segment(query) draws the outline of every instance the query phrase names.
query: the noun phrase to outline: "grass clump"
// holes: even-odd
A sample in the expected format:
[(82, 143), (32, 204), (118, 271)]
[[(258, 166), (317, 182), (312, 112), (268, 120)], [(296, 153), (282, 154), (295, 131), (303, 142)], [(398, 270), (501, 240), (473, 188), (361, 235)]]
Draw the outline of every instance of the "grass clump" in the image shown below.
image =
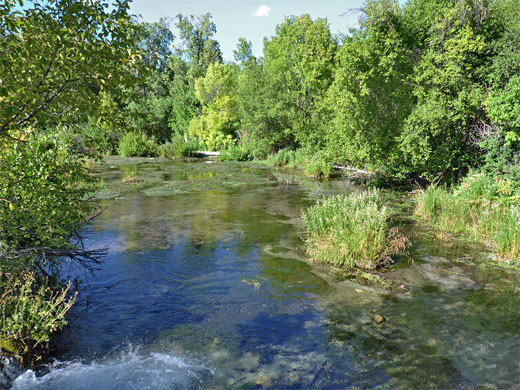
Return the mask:
[(406, 248), (408, 241), (403, 235), (399, 234), (396, 228), (391, 228), (391, 217), (387, 208), (382, 204), (380, 191), (371, 190), (360, 193), (354, 193), (343, 196), (336, 196), (319, 200), (317, 204), (303, 211), (302, 215), (307, 231), (307, 237), (306, 241), (308, 254), (316, 260), (333, 265), (347, 271), (358, 269), (375, 269), (391, 262), (392, 256), (402, 253)]
[(500, 259), (520, 265), (520, 187), (512, 180), (504, 178), (494, 178), (480, 173), (470, 175), (457, 186), (450, 189), (435, 186), (431, 186), (416, 197), (416, 214), (435, 225), (442, 232), (458, 233), (465, 234), (476, 241), (484, 243), (491, 247), (497, 254)]
[(296, 151), (287, 149), (281, 149), (275, 154), (269, 155), (265, 161), (266, 164), (272, 166), (296, 168), (301, 168), (306, 176), (317, 179), (325, 178), (331, 176), (333, 169), (333, 165), (320, 156), (313, 156), (301, 149)]
[(231, 145), (227, 147), (227, 149), (222, 150), (218, 160), (225, 161), (250, 161), (254, 158), (249, 148), (246, 144), (239, 144), (235, 145)]
[(272, 166), (284, 167), (288, 167), (295, 168), (304, 164), (305, 158), (302, 152), (298, 150), (297, 151), (286, 149), (280, 149), (277, 153), (269, 155), (265, 161), (266, 164)]
[(319, 179), (324, 178), (330, 177), (332, 173), (332, 165), (321, 158), (317, 157), (311, 159), (303, 164), (303, 171), (306, 176)]
[(162, 157), (174, 158), (187, 157), (194, 157), (195, 153), (199, 148), (199, 144), (195, 141), (191, 140), (185, 141), (181, 136), (177, 136), (172, 138), (171, 142), (167, 142), (157, 147), (157, 154)]

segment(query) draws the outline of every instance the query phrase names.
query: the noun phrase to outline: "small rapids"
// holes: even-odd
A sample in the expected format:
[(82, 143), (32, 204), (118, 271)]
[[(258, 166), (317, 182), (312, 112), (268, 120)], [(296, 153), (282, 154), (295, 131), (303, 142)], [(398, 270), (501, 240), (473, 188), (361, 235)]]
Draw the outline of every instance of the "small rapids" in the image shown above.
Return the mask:
[(47, 389), (58, 390), (62, 389), (87, 390), (93, 389), (100, 390), (123, 389), (177, 389), (181, 390), (199, 388), (202, 382), (212, 375), (212, 371), (200, 363), (163, 353), (153, 352), (144, 354), (138, 351), (124, 352), (118, 356), (88, 363), (82, 362), (57, 362), (48, 366), (49, 372), (43, 376), (38, 376), (33, 370), (28, 370), (16, 379), (13, 384), (12, 389)]

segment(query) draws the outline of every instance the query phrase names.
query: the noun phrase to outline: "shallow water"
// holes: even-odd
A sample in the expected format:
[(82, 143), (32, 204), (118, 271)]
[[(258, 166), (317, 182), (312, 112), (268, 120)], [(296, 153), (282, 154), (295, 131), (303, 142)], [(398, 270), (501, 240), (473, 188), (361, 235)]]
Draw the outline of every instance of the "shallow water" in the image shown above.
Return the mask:
[[(335, 277), (328, 268), (308, 263), (301, 238), (304, 230), (300, 217), (301, 209), (313, 203), (318, 196), (358, 190), (351, 182), (340, 179), (322, 183), (302, 179), (297, 174), (256, 165), (205, 161), (174, 163), (158, 159), (111, 159), (98, 171), (106, 186), (98, 195), (99, 206), (107, 209), (85, 231), (89, 247), (108, 247), (103, 268), (87, 280), (71, 313), (70, 324), (60, 335), (48, 361), (16, 379), (14, 389), (219, 389), (223, 388), (374, 389), (513, 389), (520, 383), (519, 275), (515, 272), (477, 266), (489, 255), (480, 247), (457, 240), (446, 243), (438, 242), (428, 228), (404, 215), (401, 221), (414, 244), (410, 251), (412, 262), (402, 261), (394, 271), (384, 275), (403, 287), (392, 291), (362, 285)], [(371, 319), (376, 312), (387, 319), (380, 325)], [(473, 256), (478, 265), (460, 259)]]

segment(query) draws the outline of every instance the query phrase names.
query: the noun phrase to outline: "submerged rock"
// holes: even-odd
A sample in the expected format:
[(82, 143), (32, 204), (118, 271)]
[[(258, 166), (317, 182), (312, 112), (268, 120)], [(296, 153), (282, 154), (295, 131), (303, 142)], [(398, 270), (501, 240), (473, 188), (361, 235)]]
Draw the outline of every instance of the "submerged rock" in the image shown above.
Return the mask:
[(376, 313), (377, 314), (374, 314), (372, 318), (376, 323), (380, 324), (386, 321), (386, 319), (385, 317), (381, 315)]
[(12, 358), (5, 357), (0, 354), (0, 389), (9, 389), (14, 381), (21, 373), (21, 369), (19, 364)]

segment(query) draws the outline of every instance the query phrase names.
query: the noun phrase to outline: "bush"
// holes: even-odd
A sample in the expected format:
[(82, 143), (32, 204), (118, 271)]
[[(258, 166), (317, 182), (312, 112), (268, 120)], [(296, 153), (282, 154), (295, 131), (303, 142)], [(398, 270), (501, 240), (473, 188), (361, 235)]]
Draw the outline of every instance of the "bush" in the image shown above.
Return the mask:
[(83, 147), (91, 151), (99, 153), (103, 155), (113, 155), (117, 153), (118, 144), (120, 136), (117, 131), (110, 129), (105, 126), (98, 124), (92, 119), (85, 124), (78, 126), (75, 130), (78, 135)]
[(222, 161), (252, 161), (253, 157), (247, 145), (243, 144), (235, 145), (230, 146), (222, 151), (219, 158)]
[(515, 181), (503, 178), (495, 178), (482, 174), (471, 174), (458, 185), (450, 190), (434, 186), (430, 186), (426, 191), (418, 195), (416, 201), (416, 214), (436, 225), (442, 231), (457, 233), (465, 233), (475, 240), (488, 244), (502, 259), (511, 260), (515, 263), (519, 263), (520, 253), (520, 190)]
[(0, 349), (12, 354), (22, 361), (24, 357), (31, 359), (35, 357), (30, 355), (39, 348), (44, 347), (49, 341), (52, 333), (64, 327), (67, 323), (65, 315), (75, 301), (75, 296), (69, 296), (70, 285), (63, 289), (55, 290), (51, 289), (48, 284), (48, 279), (39, 280), (34, 271), (24, 271), (16, 275), (5, 273), (0, 273)]
[(157, 156), (157, 149), (158, 147), (155, 138), (147, 138), (145, 134), (133, 132), (127, 132), (122, 138), (119, 145), (118, 150), (118, 155), (125, 157), (152, 157)]
[[(48, 137), (41, 137), (37, 139), (29, 139), (27, 143), (17, 143), (9, 147), (0, 158), (0, 256), (3, 249), (7, 252), (35, 248), (69, 249), (71, 245), (69, 241), (72, 234), (80, 229), (94, 207), (83, 200), (96, 189), (95, 180), (86, 169), (81, 158), (71, 154), (65, 145), (60, 145), (55, 139)], [(50, 272), (51, 264), (49, 259), (42, 265)]]
[(88, 172), (81, 157), (70, 154), (70, 146), (52, 137), (42, 136), (6, 146), (0, 156), (0, 348), (14, 354), (20, 359), (33, 356), (37, 347), (42, 347), (49, 339), (51, 333), (65, 325), (64, 315), (74, 300), (68, 297), (68, 288), (63, 288), (59, 283), (63, 258), (69, 256), (69, 265), (91, 265), (95, 260), (93, 256), (85, 258), (80, 241), (73, 241), (81, 227), (93, 210), (93, 206), (85, 201), (95, 188), (95, 180)]
[(192, 157), (198, 149), (199, 147), (198, 143), (194, 141), (185, 142), (182, 137), (176, 136), (178, 137), (173, 137), (171, 142), (167, 142), (157, 147), (157, 154), (162, 157), (176, 158), (181, 157)]
[(407, 239), (390, 226), (391, 219), (387, 208), (381, 204), (380, 192), (374, 190), (365, 192), (327, 198), (321, 200), (302, 213), (307, 232), (306, 244), (308, 253), (316, 260), (338, 266), (345, 270), (362, 269), (374, 269), (390, 262), (392, 256), (404, 251), (408, 243)]
[(306, 162), (303, 166), (303, 170), (305, 175), (309, 177), (321, 179), (322, 178), (330, 177), (332, 173), (332, 164), (328, 163), (323, 159), (318, 157), (314, 157)]

